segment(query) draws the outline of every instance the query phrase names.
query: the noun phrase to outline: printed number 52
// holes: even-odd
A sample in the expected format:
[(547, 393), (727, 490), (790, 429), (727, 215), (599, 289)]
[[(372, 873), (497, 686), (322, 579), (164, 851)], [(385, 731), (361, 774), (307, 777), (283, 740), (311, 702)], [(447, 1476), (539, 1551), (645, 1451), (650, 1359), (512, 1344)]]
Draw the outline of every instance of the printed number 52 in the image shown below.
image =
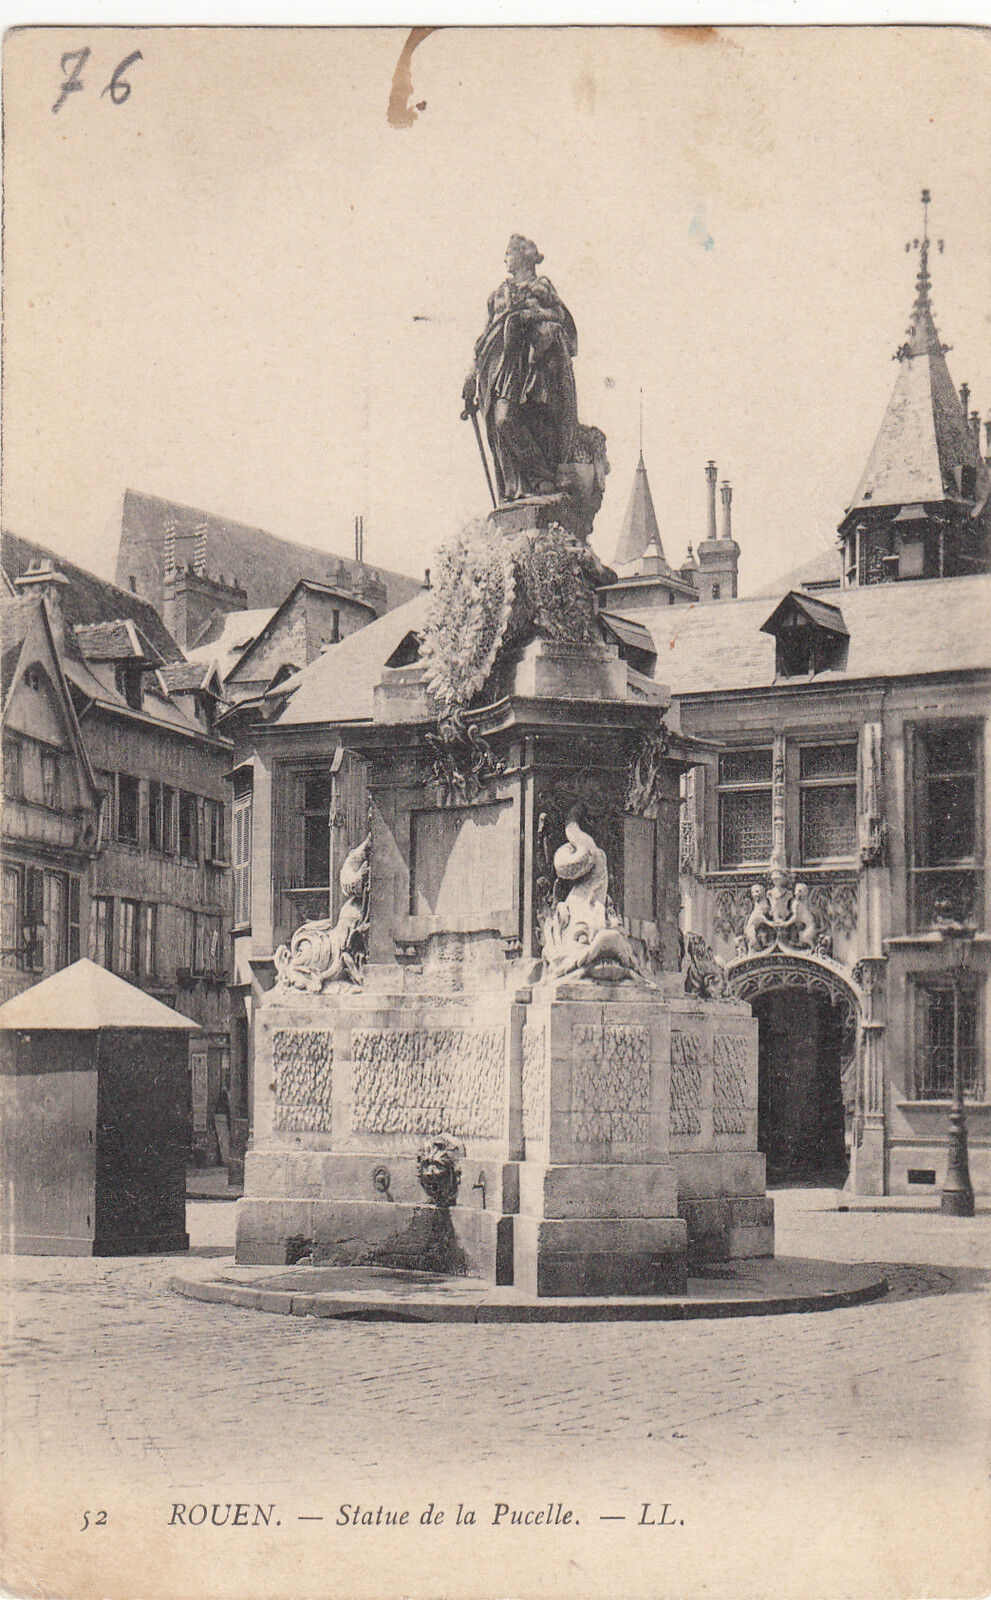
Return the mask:
[[(97, 1527), (101, 1527), (107, 1525), (107, 1512), (104, 1510), (98, 1510), (93, 1514), (93, 1521), (92, 1526)], [(91, 1513), (88, 1511), (83, 1511), (83, 1522), (80, 1531), (86, 1531), (90, 1526), (90, 1519)]]

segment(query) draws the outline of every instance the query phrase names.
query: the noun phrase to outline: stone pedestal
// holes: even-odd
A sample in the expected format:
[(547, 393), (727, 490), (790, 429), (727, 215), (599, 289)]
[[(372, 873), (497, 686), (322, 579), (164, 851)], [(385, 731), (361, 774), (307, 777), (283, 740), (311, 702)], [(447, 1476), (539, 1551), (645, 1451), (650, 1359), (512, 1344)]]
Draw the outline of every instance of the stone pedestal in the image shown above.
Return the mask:
[[(678, 964), (678, 778), (696, 752), (662, 726), (665, 689), (632, 673), (613, 646), (537, 638), (502, 663), (498, 697), (441, 731), (419, 667), (384, 668), (371, 724), (347, 730), (348, 747), (364, 764), (371, 815), (368, 961), (362, 987), (336, 981), (321, 995), (274, 989), (254, 1013), (255, 1127), (238, 1214), (237, 1260), (246, 1263), (303, 1259), (470, 1273), (541, 1296), (684, 1293), (690, 1258), (772, 1253), (771, 1213), (756, 1145), (756, 1025), (742, 1003), (686, 999)], [(577, 976), (553, 985), (543, 978), (542, 935), (568, 817), (578, 814), (608, 865), (610, 914), (641, 975)], [(461, 1144), (461, 1180), (454, 1205), (432, 1206), (418, 1181), (416, 1156), (425, 1137), (442, 1134)], [(513, 520), (534, 514), (517, 505)]]
[(677, 1217), (677, 1177), (669, 1155), (670, 1011), (664, 997), (629, 985), (582, 982), (536, 991), (527, 1012), (522, 1039), (522, 1089), (525, 1160), (520, 1169), (520, 1213), (514, 1223), (514, 1282), (526, 1292), (541, 1295), (684, 1293), (687, 1284), (685, 1223)]

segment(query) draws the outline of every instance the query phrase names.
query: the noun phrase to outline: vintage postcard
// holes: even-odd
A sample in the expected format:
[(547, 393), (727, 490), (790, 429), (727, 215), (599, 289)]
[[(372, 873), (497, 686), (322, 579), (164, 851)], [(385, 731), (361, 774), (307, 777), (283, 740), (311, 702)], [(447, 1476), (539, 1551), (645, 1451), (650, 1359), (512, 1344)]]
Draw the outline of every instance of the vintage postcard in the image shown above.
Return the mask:
[(3, 1593), (74, 1600), (703, 1600), (911, 1600), (991, 1589), (989, 1447), (991, 464), (989, 34), (972, 27), (64, 27), (13, 28), (4, 39), (2, 1039), (4, 1372), (0, 1512)]

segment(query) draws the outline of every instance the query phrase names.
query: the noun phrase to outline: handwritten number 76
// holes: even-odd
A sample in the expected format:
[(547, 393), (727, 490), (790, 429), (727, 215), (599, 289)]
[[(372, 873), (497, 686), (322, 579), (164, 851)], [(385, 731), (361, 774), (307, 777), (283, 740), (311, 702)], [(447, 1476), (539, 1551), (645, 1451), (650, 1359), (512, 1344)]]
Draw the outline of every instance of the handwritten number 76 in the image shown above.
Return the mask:
[[(64, 80), (57, 100), (52, 107), (53, 113), (57, 113), (71, 93), (83, 90), (82, 70), (91, 54), (89, 47), (83, 47), (78, 50), (67, 52), (61, 57), (60, 68)], [(141, 50), (135, 50), (119, 63), (110, 80), (101, 92), (101, 97), (109, 94), (114, 105), (122, 105), (131, 95), (131, 84), (122, 76), (130, 67), (143, 58)], [(69, 63), (73, 64), (70, 72)]]

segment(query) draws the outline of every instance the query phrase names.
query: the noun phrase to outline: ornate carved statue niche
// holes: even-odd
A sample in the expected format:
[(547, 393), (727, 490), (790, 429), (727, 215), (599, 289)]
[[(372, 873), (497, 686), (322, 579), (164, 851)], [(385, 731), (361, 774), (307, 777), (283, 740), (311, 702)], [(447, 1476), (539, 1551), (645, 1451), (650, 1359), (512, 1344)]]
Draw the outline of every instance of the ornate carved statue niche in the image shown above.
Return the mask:
[(274, 957), (280, 987), (320, 993), (332, 982), (343, 981), (360, 985), (363, 981), (361, 969), (364, 957), (364, 936), (368, 928), (368, 892), (371, 834), (346, 857), (339, 876), (344, 900), (336, 924), (330, 918), (306, 922), (294, 932), (289, 946), (277, 947)]

